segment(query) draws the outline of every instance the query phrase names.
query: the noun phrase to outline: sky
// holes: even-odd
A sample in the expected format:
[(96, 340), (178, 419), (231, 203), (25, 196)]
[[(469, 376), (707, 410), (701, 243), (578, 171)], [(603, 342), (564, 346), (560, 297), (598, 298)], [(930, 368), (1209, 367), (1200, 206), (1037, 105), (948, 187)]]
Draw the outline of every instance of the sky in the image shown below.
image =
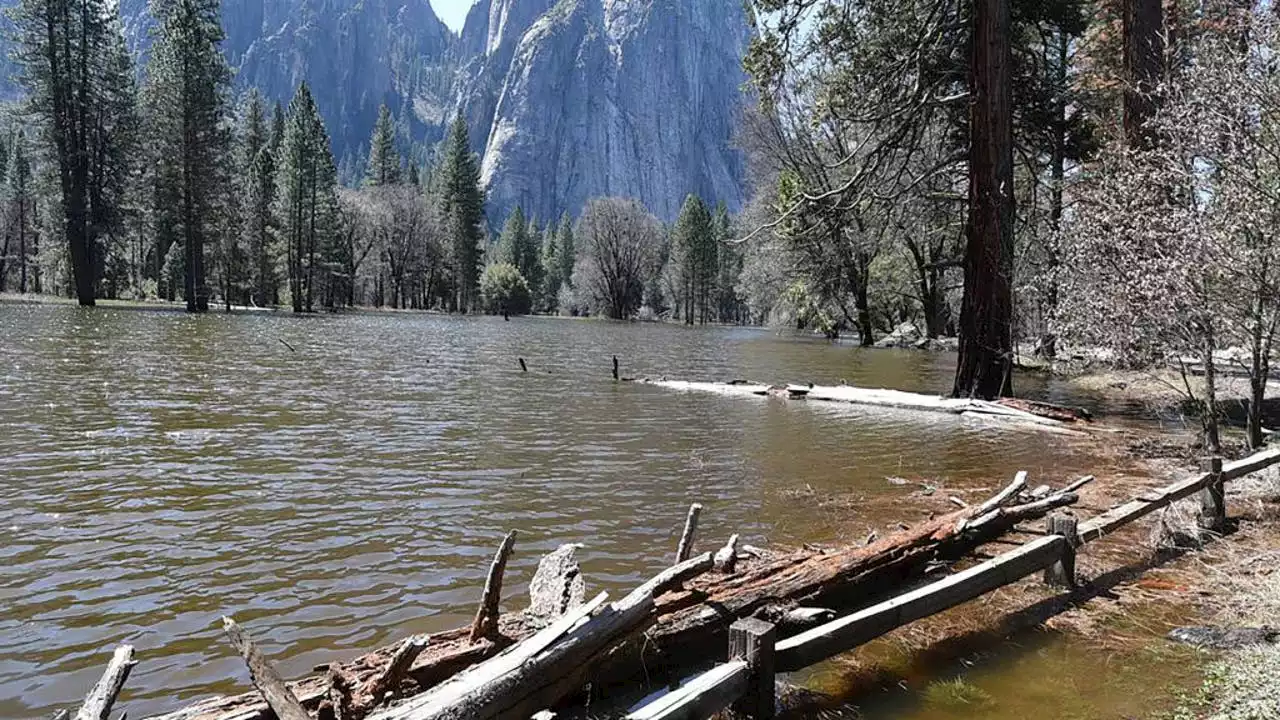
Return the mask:
[(437, 15), (446, 25), (456, 32), (460, 32), (467, 12), (476, 0), (429, 0)]

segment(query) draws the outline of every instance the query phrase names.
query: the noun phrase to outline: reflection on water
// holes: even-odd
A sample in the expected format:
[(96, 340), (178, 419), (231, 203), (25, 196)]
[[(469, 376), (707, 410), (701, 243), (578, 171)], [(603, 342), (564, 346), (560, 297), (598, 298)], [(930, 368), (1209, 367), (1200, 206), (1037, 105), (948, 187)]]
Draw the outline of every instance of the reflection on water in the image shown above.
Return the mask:
[[(522, 590), (540, 555), (567, 541), (586, 542), (582, 565), (591, 587), (625, 589), (660, 568), (671, 553), (688, 502), (706, 503), (701, 535), (709, 543), (736, 531), (756, 544), (836, 540), (853, 519), (871, 526), (894, 520), (873, 504), (819, 517), (796, 509), (795, 488), (889, 498), (904, 491), (885, 477), (942, 478), (951, 486), (989, 487), (1021, 468), (1048, 481), (1098, 469), (1097, 461), (1057, 436), (1006, 430), (953, 418), (675, 393), (610, 381), (610, 357), (617, 354), (627, 375), (834, 382), (934, 391), (950, 388), (952, 358), (778, 338), (766, 331), (529, 319), (449, 318), (399, 313), (303, 318), (280, 315), (190, 317), (174, 313), (0, 304), (0, 718), (31, 717), (78, 698), (97, 677), (113, 643), (132, 642), (142, 660), (125, 691), (130, 715), (141, 716), (194, 696), (244, 689), (243, 671), (220, 637), (217, 618), (229, 613), (250, 627), (287, 676), (413, 632), (439, 631), (468, 621), (492, 550), (508, 528), (522, 532), (509, 571), (509, 597)], [(1035, 393), (1057, 397), (1061, 390), (1031, 379)]]

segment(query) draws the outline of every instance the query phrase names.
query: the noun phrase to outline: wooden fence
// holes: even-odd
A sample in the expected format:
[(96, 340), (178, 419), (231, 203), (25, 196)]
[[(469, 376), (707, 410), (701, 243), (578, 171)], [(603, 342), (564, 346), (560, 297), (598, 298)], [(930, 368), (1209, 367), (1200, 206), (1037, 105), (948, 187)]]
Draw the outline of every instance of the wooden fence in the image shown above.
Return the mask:
[(949, 576), (775, 643), (773, 626), (754, 619), (740, 620), (731, 627), (728, 660), (629, 714), (629, 720), (701, 720), (731, 706), (742, 715), (760, 720), (767, 720), (775, 715), (775, 673), (796, 671), (854, 649), (893, 630), (958, 605), (1043, 570), (1048, 584), (1073, 586), (1076, 549), (1083, 544), (1097, 540), (1150, 513), (1199, 493), (1202, 506), (1201, 520), (1205, 527), (1220, 530), (1226, 517), (1224, 484), (1280, 462), (1280, 449), (1273, 449), (1224, 465), (1219, 457), (1208, 460), (1202, 473), (1145, 494), (1076, 526), (1075, 519), (1057, 515), (1048, 517), (1048, 534), (1016, 549)]

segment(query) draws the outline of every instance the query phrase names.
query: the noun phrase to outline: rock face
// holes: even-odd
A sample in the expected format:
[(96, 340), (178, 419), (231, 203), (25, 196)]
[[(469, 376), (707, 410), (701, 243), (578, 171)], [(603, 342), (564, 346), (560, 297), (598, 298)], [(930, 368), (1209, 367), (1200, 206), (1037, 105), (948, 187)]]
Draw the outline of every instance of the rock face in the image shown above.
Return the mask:
[[(742, 0), (477, 0), (460, 36), (452, 34), (435, 15), (428, 0), (223, 0), (224, 46), (239, 91), (255, 86), (269, 99), (287, 103), (300, 81), (307, 81), (325, 118), (345, 179), (357, 178), (380, 103), (391, 106), (404, 146), (431, 147), (457, 112), (468, 120), (474, 150), (482, 155), (490, 221), (496, 228), (517, 205), (545, 222), (567, 212), (576, 214), (590, 197), (616, 195), (637, 198), (663, 220), (674, 220), (687, 193), (737, 209), (742, 204), (744, 161), (732, 141), (746, 77), (740, 66), (751, 32)], [(153, 24), (146, 0), (119, 0), (125, 34), (140, 56), (146, 56)], [(16, 95), (17, 87), (0, 85), (0, 95)], [(0, 0), (1, 8), (18, 0)]]
[[(325, 119), (338, 160), (367, 153), (367, 143), (381, 103), (387, 103), (397, 115), (405, 132), (417, 138), (437, 139), (452, 102), (452, 60), (457, 39), (435, 15), (427, 0), (223, 0), (224, 50), (234, 71), (237, 90), (256, 87), (269, 99), (287, 103), (300, 83), (307, 82)], [(148, 10), (149, 0), (121, 0), (120, 11), (127, 38), (140, 55), (145, 55), (153, 22)]]
[[(741, 0), (562, 0), (532, 21), (515, 42), (513, 28), (530, 17), (499, 6), (536, 7), (547, 0), (492, 0), (488, 21), (487, 67), (474, 76), (472, 93), (463, 96), (463, 108), (475, 128), (483, 127), (496, 77), (492, 66), (507, 64), (484, 143), (482, 177), (488, 188), (491, 218), (501, 219), (518, 204), (530, 215), (550, 219), (565, 211), (576, 213), (591, 196), (616, 195), (638, 198), (661, 219), (674, 220), (686, 194), (695, 193), (712, 203), (723, 201), (735, 210), (742, 202), (743, 160), (732, 142), (745, 79), (740, 63), (750, 34)], [(501, 29), (493, 27), (496, 18), (504, 18)]]

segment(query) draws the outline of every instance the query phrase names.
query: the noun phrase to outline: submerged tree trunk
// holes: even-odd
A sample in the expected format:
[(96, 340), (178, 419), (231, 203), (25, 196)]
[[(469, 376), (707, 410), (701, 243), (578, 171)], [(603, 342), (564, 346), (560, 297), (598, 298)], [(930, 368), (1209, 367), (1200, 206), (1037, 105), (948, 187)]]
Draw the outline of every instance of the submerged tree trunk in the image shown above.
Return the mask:
[(1011, 394), (1013, 225), (1014, 217), (1012, 134), (1010, 110), (1010, 0), (975, 0), (971, 77), (969, 199), (964, 289), (961, 313), (959, 357), (953, 395), (989, 399)]

